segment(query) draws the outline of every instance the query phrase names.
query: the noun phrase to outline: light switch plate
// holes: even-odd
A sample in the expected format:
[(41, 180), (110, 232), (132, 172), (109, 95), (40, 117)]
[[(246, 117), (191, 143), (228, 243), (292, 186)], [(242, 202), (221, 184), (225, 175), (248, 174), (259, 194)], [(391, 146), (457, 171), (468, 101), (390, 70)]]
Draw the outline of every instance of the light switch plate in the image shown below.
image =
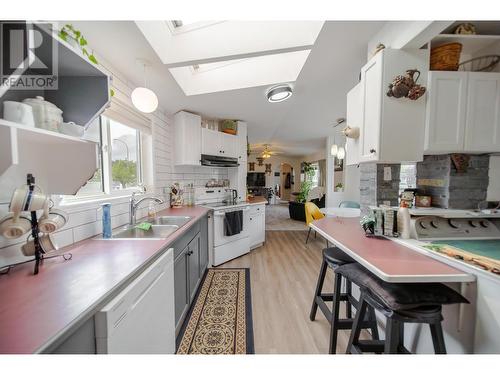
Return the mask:
[(391, 167), (384, 167), (384, 181), (388, 181), (392, 180)]

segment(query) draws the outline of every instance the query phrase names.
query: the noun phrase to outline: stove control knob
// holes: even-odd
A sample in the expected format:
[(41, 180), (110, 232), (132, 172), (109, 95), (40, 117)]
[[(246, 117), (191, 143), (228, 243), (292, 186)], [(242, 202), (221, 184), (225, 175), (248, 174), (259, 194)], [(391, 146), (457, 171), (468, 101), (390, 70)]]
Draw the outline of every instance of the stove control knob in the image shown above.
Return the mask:
[(488, 228), (490, 224), (489, 221), (485, 220), (481, 220), (480, 223), (480, 225), (484, 228)]
[(479, 227), (479, 221), (477, 220), (470, 220), (469, 223), (472, 227), (476, 228)]
[(428, 226), (427, 223), (423, 221), (419, 221), (419, 225), (421, 228), (426, 230), (427, 228), (428, 230)]
[(437, 229), (439, 228), (438, 224), (438, 220), (431, 220), (430, 223), (433, 228)]
[(449, 225), (453, 228), (458, 229), (462, 226), (461, 225), (459, 221), (453, 219), (449, 219), (448, 221)]

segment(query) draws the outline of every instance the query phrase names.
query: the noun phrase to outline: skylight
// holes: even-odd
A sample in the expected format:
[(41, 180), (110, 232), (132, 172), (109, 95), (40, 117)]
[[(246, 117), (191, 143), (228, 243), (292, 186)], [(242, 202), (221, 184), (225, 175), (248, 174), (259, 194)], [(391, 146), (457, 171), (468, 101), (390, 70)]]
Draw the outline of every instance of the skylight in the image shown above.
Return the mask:
[(286, 82), (294, 82), (297, 78), (301, 70), (309, 55), (310, 50), (290, 52), (268, 55), (203, 64), (199, 64), (197, 69), (193, 66), (189, 66), (170, 68), (169, 70), (186, 95), (194, 95), (260, 86), (276, 84)]

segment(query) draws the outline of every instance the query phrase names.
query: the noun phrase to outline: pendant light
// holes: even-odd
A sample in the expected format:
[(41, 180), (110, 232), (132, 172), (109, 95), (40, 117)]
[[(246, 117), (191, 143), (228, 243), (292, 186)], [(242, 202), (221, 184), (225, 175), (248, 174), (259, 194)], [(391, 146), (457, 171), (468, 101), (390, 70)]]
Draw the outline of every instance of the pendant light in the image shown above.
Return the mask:
[(338, 150), (337, 155), (337, 159), (342, 160), (345, 158), (345, 153), (346, 155), (344, 147), (339, 147)]
[(330, 152), (332, 157), (333, 156), (337, 156), (338, 152), (338, 146), (335, 144), (334, 143), (331, 147)]
[(133, 105), (140, 111), (144, 113), (152, 113), (157, 109), (158, 105), (158, 99), (155, 93), (151, 90), (146, 87), (146, 66), (148, 65), (147, 61), (143, 60), (138, 60), (138, 64), (139, 63), (143, 65), (144, 82), (144, 87), (137, 87), (132, 91), (131, 98)]

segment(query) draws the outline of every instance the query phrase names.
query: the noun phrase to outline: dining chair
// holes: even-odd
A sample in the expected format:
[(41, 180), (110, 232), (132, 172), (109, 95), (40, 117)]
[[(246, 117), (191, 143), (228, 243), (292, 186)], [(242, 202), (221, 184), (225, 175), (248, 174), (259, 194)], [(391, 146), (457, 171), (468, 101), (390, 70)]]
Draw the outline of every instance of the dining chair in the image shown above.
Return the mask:
[(308, 226), (313, 222), (313, 221), (321, 219), (325, 217), (326, 216), (322, 213), (317, 205), (311, 202), (306, 202), (305, 205), (305, 209), (306, 223), (309, 228), (306, 240), (307, 245), (308, 241), (311, 231), (311, 227)]
[(360, 208), (360, 204), (356, 202), (352, 201), (341, 201), (339, 205), (340, 208)]

